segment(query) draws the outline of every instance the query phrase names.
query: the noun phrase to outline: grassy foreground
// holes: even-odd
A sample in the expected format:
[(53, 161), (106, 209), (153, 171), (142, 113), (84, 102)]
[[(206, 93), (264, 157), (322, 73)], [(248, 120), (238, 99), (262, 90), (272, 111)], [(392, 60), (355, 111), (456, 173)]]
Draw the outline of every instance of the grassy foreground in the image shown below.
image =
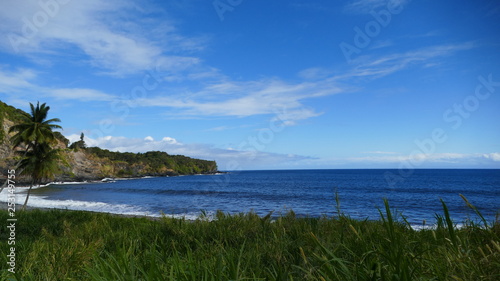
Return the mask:
[[(380, 221), (357, 221), (344, 215), (334, 218), (296, 218), (292, 212), (277, 219), (263, 218), (251, 213), (231, 216), (218, 212), (216, 220), (210, 222), (202, 219), (192, 222), (179, 219), (164, 218), (156, 221), (143, 218), (128, 218), (99, 213), (53, 210), (48, 211), (34, 210), (17, 213), (16, 236), (16, 275), (8, 273), (7, 256), (10, 247), (6, 243), (9, 234), (4, 226), (0, 232), (1, 249), (0, 280), (7, 280), (369, 280), (500, 280), (500, 227), (498, 223), (491, 225), (484, 221), (479, 225), (471, 223), (460, 229), (454, 228), (443, 202), (443, 216), (437, 215), (438, 221), (437, 229), (414, 231), (402, 220), (395, 220), (386, 201), (386, 209), (382, 211)], [(7, 212), (1, 211), (0, 220), (7, 224)]]

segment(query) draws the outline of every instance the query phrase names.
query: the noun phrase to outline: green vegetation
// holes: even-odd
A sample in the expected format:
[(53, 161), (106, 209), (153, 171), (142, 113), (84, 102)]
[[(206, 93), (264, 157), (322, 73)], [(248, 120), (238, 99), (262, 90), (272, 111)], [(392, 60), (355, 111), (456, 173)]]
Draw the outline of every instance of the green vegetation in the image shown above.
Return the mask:
[(6, 104), (1, 101), (0, 102), (0, 143), (4, 141), (5, 137), (5, 133), (3, 129), (4, 122), (4, 118), (11, 121), (15, 123), (19, 123), (23, 120), (23, 116), (27, 116), (27, 113), (21, 110)]
[[(195, 174), (212, 173), (217, 171), (217, 165), (215, 161), (211, 161), (196, 159), (180, 155), (169, 155), (168, 153), (159, 151), (152, 151), (144, 153), (128, 153), (114, 152), (96, 147), (91, 147), (86, 149), (86, 151), (98, 157), (108, 159), (115, 162), (122, 162), (128, 164), (129, 166), (138, 165), (147, 166), (148, 168), (143, 170), (142, 175), (147, 175), (168, 174), (172, 175), (181, 174)], [(123, 169), (119, 171), (123, 176), (132, 175), (134, 171)]]
[(74, 149), (76, 150), (80, 149), (84, 149), (86, 148), (86, 144), (84, 140), (84, 133), (81, 133), (80, 140), (73, 143), (69, 146), (70, 149)]
[[(467, 223), (462, 229), (455, 228), (445, 208), (443, 215), (437, 215), (437, 228), (417, 231), (410, 228), (404, 219), (394, 217), (386, 201), (386, 209), (382, 211), (380, 221), (354, 220), (342, 214), (334, 218), (297, 218), (293, 212), (273, 220), (270, 216), (260, 217), (252, 213), (229, 216), (219, 212), (214, 220), (210, 221), (203, 217), (193, 222), (180, 219), (163, 218), (157, 221), (144, 218), (128, 218), (99, 213), (53, 210), (47, 211), (35, 210), (18, 213), (16, 252), (17, 262), (17, 272), (14, 277), (7, 272), (6, 256), (2, 255), (0, 266), (0, 278), (15, 280), (295, 280), (500, 280), (500, 225)], [(0, 240), (7, 241), (8, 234), (5, 227), (0, 229)], [(2, 253), (7, 253), (9, 247), (3, 242), (0, 247)], [(0, 221), (7, 221), (7, 212), (1, 212)]]
[[(55, 142), (50, 144), (50, 148), (57, 148), (61, 149), (59, 165), (59, 170), (55, 175), (55, 179), (59, 181), (72, 180), (99, 180), (106, 177), (131, 177), (154, 176), (169, 176), (195, 174), (205, 174), (217, 172), (217, 165), (215, 161), (201, 160), (179, 155), (170, 155), (164, 152), (128, 153), (113, 152), (95, 147), (88, 148), (83, 140), (84, 136), (82, 132), (80, 140), (70, 144), (68, 140), (59, 132), (51, 130), (60, 127), (50, 127), (53, 120), (48, 120), (48, 126), (33, 126), (39, 123), (33, 121), (34, 114), (33, 110), (48, 110), (49, 107), (44, 104), (31, 108), (31, 115), (21, 110), (6, 104), (0, 101), (0, 151), (12, 151), (12, 144), (20, 150), (25, 149), (27, 143), (35, 141), (42, 143)], [(4, 153), (0, 168), (5, 170), (17, 166), (18, 158), (12, 153), (8, 154)], [(27, 184), (31, 183), (31, 179), (21, 178), (22, 182)], [(6, 133), (7, 131), (18, 133), (13, 136)], [(47, 134), (48, 140), (43, 138)], [(79, 161), (75, 159), (77, 153)], [(31, 131), (27, 130), (31, 125)], [(79, 167), (76, 162), (80, 163)]]
[(53, 132), (55, 137), (59, 142), (63, 143), (65, 148), (69, 146), (69, 142), (71, 142), (59, 132), (55, 131), (57, 132)]
[(53, 129), (61, 129), (61, 126), (52, 123), (61, 121), (56, 118), (47, 120), (48, 112), (51, 108), (44, 103), (41, 106), (38, 102), (36, 107), (30, 103), (31, 115), (21, 115), (20, 122), (10, 127), (9, 133), (15, 133), (11, 139), (13, 145), (13, 149), (21, 148), (20, 154), (22, 158), (15, 170), (19, 169), (21, 175), (25, 175), (32, 179), (23, 208), (26, 207), (33, 185), (39, 184), (43, 181), (53, 179), (55, 174), (58, 170), (58, 161), (62, 159), (58, 150), (52, 148), (57, 142)]
[(48, 112), (51, 108), (44, 103), (41, 106), (38, 102), (36, 107), (30, 103), (31, 113), (30, 115), (21, 114), (19, 122), (18, 122), (9, 129), (9, 133), (15, 132), (15, 135), (11, 138), (14, 148), (21, 146), (25, 146), (29, 149), (33, 149), (40, 145), (45, 144), (49, 145), (54, 143), (56, 140), (53, 130), (62, 128), (61, 126), (52, 124), (61, 121), (57, 118), (47, 120)]

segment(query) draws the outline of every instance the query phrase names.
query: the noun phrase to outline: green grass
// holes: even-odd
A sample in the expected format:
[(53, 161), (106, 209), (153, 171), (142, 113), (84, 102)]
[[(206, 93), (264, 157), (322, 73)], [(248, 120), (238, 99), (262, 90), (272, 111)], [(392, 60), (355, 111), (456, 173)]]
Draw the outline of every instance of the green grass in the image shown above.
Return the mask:
[[(443, 201), (443, 215), (436, 215), (438, 223), (436, 228), (417, 231), (411, 229), (403, 218), (395, 217), (385, 200), (385, 209), (380, 211), (380, 221), (355, 220), (341, 213), (336, 218), (298, 218), (291, 212), (280, 218), (260, 217), (253, 213), (234, 215), (229, 215), (219, 212), (213, 222), (202, 219), (192, 222), (179, 219), (164, 218), (155, 221), (144, 218), (128, 218), (99, 213), (53, 210), (47, 211), (35, 210), (17, 213), (16, 245), (17, 273), (13, 275), (7, 272), (6, 255), (10, 246), (6, 243), (8, 235), (5, 226), (0, 229), (1, 252), (0, 263), (0, 280), (7, 280), (500, 280), (500, 227), (498, 223), (489, 223), (481, 217), (480, 224), (469, 222), (462, 228), (457, 229), (451, 219)], [(1, 211), (0, 220), (6, 223), (7, 213)]]

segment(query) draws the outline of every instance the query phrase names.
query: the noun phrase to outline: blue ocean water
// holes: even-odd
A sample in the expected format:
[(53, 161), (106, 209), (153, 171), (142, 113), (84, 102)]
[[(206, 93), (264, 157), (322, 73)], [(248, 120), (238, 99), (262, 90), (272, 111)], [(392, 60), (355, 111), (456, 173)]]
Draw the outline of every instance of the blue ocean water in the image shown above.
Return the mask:
[[(163, 214), (193, 218), (199, 216), (202, 210), (211, 215), (218, 210), (232, 214), (253, 211), (261, 215), (265, 215), (272, 211), (274, 215), (281, 215), (292, 209), (298, 216), (333, 216), (337, 215), (335, 196), (339, 196), (341, 210), (346, 214), (358, 219), (378, 219), (380, 215), (378, 209), (383, 209), (383, 198), (387, 198), (392, 208), (406, 216), (409, 222), (415, 225), (422, 224), (423, 219), (430, 223), (435, 222), (435, 213), (443, 214), (440, 198), (445, 201), (455, 222), (460, 223), (469, 218), (475, 219), (474, 213), (469, 209), (458, 194), (463, 194), (476, 206), (489, 221), (493, 221), (500, 208), (500, 170), (462, 170), (430, 169), (414, 170), (412, 175), (400, 178), (394, 186), (387, 178), (387, 172), (398, 176), (399, 170), (373, 170), (294, 170), (272, 171), (240, 171), (224, 174), (119, 180), (107, 183), (54, 184), (33, 190), (29, 205), (40, 207), (53, 207), (130, 214), (157, 216)], [(25, 191), (20, 191), (18, 200), (20, 204)]]

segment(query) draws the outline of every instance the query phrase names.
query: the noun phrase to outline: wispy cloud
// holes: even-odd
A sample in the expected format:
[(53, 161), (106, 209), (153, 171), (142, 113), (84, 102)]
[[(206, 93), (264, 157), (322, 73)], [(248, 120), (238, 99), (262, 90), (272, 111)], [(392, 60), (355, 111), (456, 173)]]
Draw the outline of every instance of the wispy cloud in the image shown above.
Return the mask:
[(331, 81), (325, 81), (314, 83), (307, 82), (292, 84), (276, 79), (267, 79), (258, 81), (240, 82), (231, 81), (211, 84), (198, 91), (186, 93), (140, 99), (136, 103), (141, 106), (150, 106), (163, 107), (176, 109), (172, 112), (178, 116), (224, 116), (247, 117), (247, 116), (277, 114), (291, 121), (306, 119), (321, 114), (302, 104), (303, 100), (339, 93), (343, 91)]
[(0, 68), (0, 93), (4, 94), (9, 100), (14, 99), (24, 99), (29, 100), (38, 99), (53, 98), (61, 100), (72, 100), (89, 102), (96, 101), (110, 101), (114, 99), (114, 96), (94, 89), (78, 88), (58, 88), (42, 86), (37, 84), (38, 74), (36, 71), (28, 69), (22, 69), (10, 70)]
[[(239, 117), (246, 117), (258, 115), (275, 115), (288, 124), (293, 125), (296, 121), (303, 120), (323, 114), (306, 105), (308, 100), (353, 91), (358, 78), (375, 79), (389, 75), (413, 66), (433, 67), (445, 57), (450, 56), (459, 51), (467, 50), (475, 47), (475, 43), (464, 43), (462, 44), (433, 46), (408, 52), (375, 57), (360, 57), (356, 65), (339, 74), (335, 74), (332, 70), (317, 67), (303, 70), (299, 74), (304, 80), (300, 82), (286, 82), (277, 78), (263, 79), (251, 81), (235, 81), (221, 74), (217, 70), (201, 66), (199, 60), (182, 57), (171, 59), (160, 59), (158, 71), (160, 79), (167, 81), (184, 78), (169, 75), (168, 69), (177, 68), (180, 76), (198, 75), (198, 83), (189, 88), (175, 89), (167, 83), (154, 93), (149, 93), (147, 97), (134, 100), (134, 106), (165, 108), (165, 115), (171, 118)], [(41, 93), (48, 97), (67, 100), (90, 101), (111, 101), (115, 99), (114, 95), (94, 89), (78, 88), (50, 88), (37, 85), (37, 71), (26, 69), (9, 70), (0, 68), (0, 91), (19, 97), (32, 95), (32, 93)], [(187, 69), (192, 65), (197, 65), (196, 71), (192, 72), (193, 68)], [(186, 71), (183, 75), (180, 71)]]
[(433, 30), (428, 32), (420, 34), (408, 34), (403, 37), (415, 39), (418, 38), (422, 38), (433, 37), (442, 36), (443, 34), (444, 33), (440, 30)]
[(348, 13), (357, 13), (361, 14), (368, 13), (372, 10), (383, 6), (387, 4), (387, 0), (355, 0), (350, 2), (344, 6), (344, 11)]
[(436, 62), (436, 59), (440, 61), (445, 57), (453, 55), (457, 52), (471, 49), (476, 47), (475, 42), (466, 42), (468, 43), (441, 45), (433, 46), (403, 53), (398, 53), (384, 56), (374, 57), (364, 56), (357, 59), (354, 62), (355, 67), (344, 75), (337, 76), (337, 79), (342, 79), (352, 77), (365, 77), (373, 79), (382, 77), (402, 70), (414, 65), (429, 65)]
[(53, 97), (57, 99), (69, 100), (88, 101), (111, 101), (115, 99), (115, 97), (111, 95), (93, 89), (71, 88), (64, 89), (45, 89), (47, 96)]
[(242, 128), (247, 128), (252, 126), (250, 125), (242, 125), (238, 126), (221, 126), (210, 128), (203, 131), (210, 132), (219, 132), (223, 131), (239, 129)]
[(29, 81), (33, 79), (37, 76), (36, 72), (30, 69), (21, 69), (9, 70), (0, 66), (0, 92), (7, 93), (14, 91), (16, 91), (20, 89), (29, 88), (33, 86)]
[[(152, 11), (147, 8), (137, 6), (132, 0), (106, 2), (94, 0), (87, 1), (71, 1), (65, 5), (61, 4), (49, 14), (36, 2), (25, 2), (14, 5), (5, 5), (0, 11), (0, 17), (3, 21), (0, 30), (0, 37), (10, 39), (0, 41), (4, 50), (28, 56), (36, 52), (38, 59), (43, 55), (49, 56), (53, 58), (63, 58), (69, 56), (67, 49), (73, 48), (73, 52), (85, 54), (87, 58), (85, 62), (96, 68), (96, 73), (120, 76), (135, 73), (149, 69), (161, 59), (166, 66), (168, 61), (173, 66), (178, 65), (178, 61), (197, 60), (189, 56), (169, 55), (168, 52), (188, 52), (201, 49), (203, 41), (198, 38), (186, 38), (176, 33), (175, 28), (165, 20), (161, 22), (140, 18), (132, 15), (139, 13), (145, 16)], [(47, 19), (41, 24), (33, 21), (37, 13), (45, 13)], [(176, 70), (172, 67), (170, 71)]]
[(217, 126), (219, 127), (215, 127), (207, 129), (204, 131), (211, 132), (217, 132), (229, 130), (233, 129), (236, 127), (222, 126)]
[(361, 163), (400, 163), (404, 162), (411, 163), (422, 163), (414, 166), (417, 168), (422, 164), (442, 163), (455, 164), (462, 164), (466, 163), (474, 165), (480, 162), (500, 162), (500, 153), (479, 154), (481, 153), (473, 154), (447, 153), (440, 153), (428, 154), (420, 153), (422, 154), (406, 155), (392, 155), (357, 157), (347, 158), (346, 161)]
[(298, 73), (298, 76), (303, 79), (310, 80), (318, 80), (327, 78), (332, 75), (332, 71), (325, 68), (319, 67), (311, 67), (313, 68), (308, 68), (303, 70)]
[[(458, 52), (472, 49), (477, 47), (475, 41), (455, 44), (436, 45), (405, 52), (387, 54), (383, 55), (361, 56), (354, 60), (352, 64), (342, 72), (338, 70), (334, 71), (331, 69), (316, 67), (309, 68), (299, 72), (299, 77), (308, 80), (315, 80), (319, 83), (335, 82), (339, 85), (352, 90), (354, 86), (352, 79), (363, 78), (374, 80), (413, 67), (428, 67), (437, 66), (447, 62), (445, 59), (452, 56)], [(391, 45), (392, 41), (380, 41), (380, 48)], [(353, 85), (352, 87), (347, 87), (347, 85)]]
[[(167, 116), (178, 118), (223, 116), (244, 117), (259, 115), (278, 115), (290, 124), (321, 115), (316, 109), (306, 106), (308, 100), (351, 91), (356, 85), (352, 79), (361, 78), (374, 79), (389, 75), (417, 64), (431, 66), (436, 64), (434, 60), (473, 47), (474, 43), (434, 46), (418, 50), (377, 57), (360, 56), (353, 66), (338, 74), (325, 68), (314, 67), (303, 70), (298, 75), (303, 81), (287, 82), (277, 78), (264, 78), (259, 80), (235, 81), (221, 74), (218, 70), (204, 64), (200, 58), (190, 55), (203, 49), (204, 38), (187, 38), (178, 33), (168, 19), (160, 22), (131, 15), (139, 13), (142, 17), (153, 11), (152, 7), (138, 7), (135, 1), (106, 2), (90, 0), (85, 2), (73, 1), (59, 7), (57, 13), (50, 17), (47, 24), (39, 28), (28, 41), (20, 46), (20, 54), (29, 56), (36, 52), (38, 59), (68, 56), (66, 49), (85, 55), (84, 63), (92, 65), (97, 73), (120, 76), (153, 69), (163, 84), (155, 93), (134, 101), (136, 106), (153, 107), (163, 107)], [(84, 101), (113, 101), (114, 95), (97, 89), (44, 87), (36, 83), (37, 72), (27, 69), (8, 71), (0, 68), (0, 91), (18, 97), (29, 96), (33, 92), (58, 99)], [(0, 36), (23, 35), (23, 18), (30, 18), (42, 8), (38, 5), (25, 3), (6, 7), (0, 11), (4, 23), (0, 29)], [(346, 8), (358, 11), (373, 9), (387, 4), (386, 0), (358, 0), (349, 2)], [(187, 79), (202, 83), (180, 90), (166, 85)], [(8, 42), (2, 41), (4, 49), (12, 49)], [(391, 42), (380, 42), (379, 46), (389, 46)]]
[(308, 9), (306, 10), (323, 11), (329, 11), (332, 9), (326, 5), (323, 4), (318, 2), (308, 2), (300, 1), (296, 1), (294, 2), (289, 3), (290, 6), (296, 9), (303, 10)]
[(194, 117), (226, 116), (245, 117), (257, 115), (276, 115), (293, 125), (297, 121), (318, 116), (322, 113), (305, 105), (306, 100), (352, 91), (353, 79), (358, 78), (375, 79), (395, 73), (416, 65), (428, 66), (436, 61), (460, 51), (467, 50), (475, 47), (474, 42), (454, 45), (439, 45), (408, 52), (370, 58), (365, 57), (354, 67), (342, 74), (334, 75), (332, 71), (322, 68), (313, 68), (302, 71), (299, 75), (310, 80), (297, 83), (288, 83), (276, 78), (253, 81), (233, 81), (223, 76), (218, 76), (219, 82), (208, 83), (197, 91), (184, 91), (180, 93), (168, 90), (168, 93), (137, 100), (136, 104), (140, 106), (169, 108), (168, 115), (175, 118)]
[(369, 152), (364, 152), (362, 153), (369, 154), (385, 154), (390, 155), (397, 154), (397, 152), (393, 152), (381, 151), (367, 151)]
[(344, 12), (354, 14), (368, 14), (373, 10), (381, 8), (387, 6), (390, 2), (394, 5), (406, 5), (411, 0), (352, 0), (344, 6)]
[(376, 40), (378, 41), (374, 41), (374, 42), (370, 47), (370, 49), (374, 50), (375, 49), (379, 49), (389, 47), (395, 44), (393, 42), (392, 40)]
[(406, 169), (433, 168), (437, 167), (442, 168), (474, 168), (478, 167), (487, 168), (500, 168), (500, 153), (485, 153), (487, 154), (477, 153), (466, 154), (458, 153), (437, 153), (429, 155), (424, 154), (406, 155), (397, 153), (373, 152), (374, 155), (358, 157), (352, 157), (340, 158), (336, 157), (313, 159), (306, 159), (293, 163), (298, 166), (305, 165), (311, 167), (351, 168), (385, 168), (396, 169), (403, 167)]

